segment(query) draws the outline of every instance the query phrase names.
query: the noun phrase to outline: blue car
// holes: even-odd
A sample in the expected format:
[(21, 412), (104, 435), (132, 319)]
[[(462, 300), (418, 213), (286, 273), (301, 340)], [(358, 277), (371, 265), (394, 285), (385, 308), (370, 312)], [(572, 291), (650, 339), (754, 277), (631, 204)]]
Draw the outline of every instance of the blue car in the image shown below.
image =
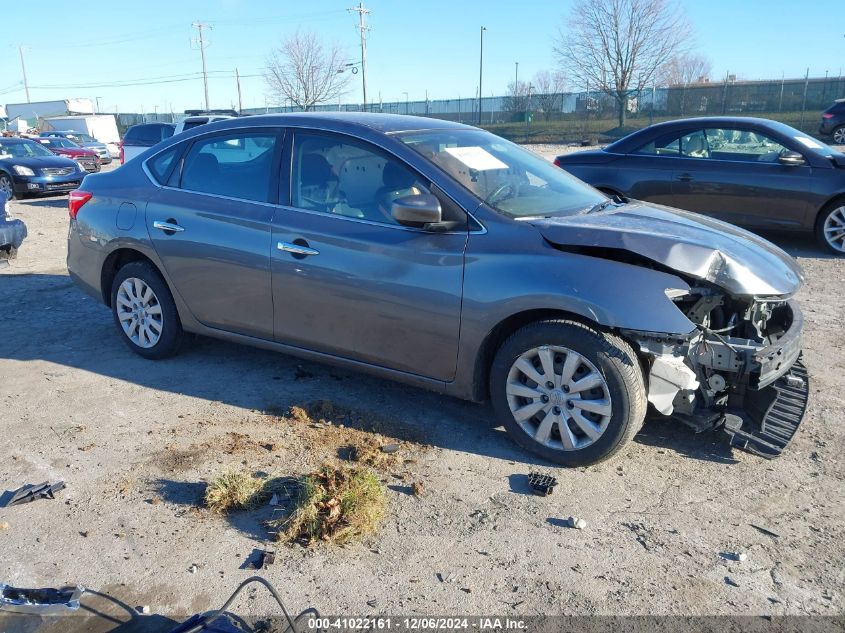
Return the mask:
[(66, 193), (78, 187), (87, 172), (80, 164), (71, 159), (55, 155), (39, 143), (27, 139), (15, 138), (0, 138), (0, 191), (4, 191), (9, 199), (31, 195), (54, 193)]

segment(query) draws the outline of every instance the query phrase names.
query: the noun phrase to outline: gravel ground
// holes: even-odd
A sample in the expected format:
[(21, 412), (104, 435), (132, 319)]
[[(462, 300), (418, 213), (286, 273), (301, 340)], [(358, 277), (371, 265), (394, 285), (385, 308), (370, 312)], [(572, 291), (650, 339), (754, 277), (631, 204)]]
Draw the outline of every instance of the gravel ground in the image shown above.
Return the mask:
[[(30, 236), (11, 266), (0, 271), (3, 323), (0, 344), (0, 386), (4, 431), (0, 437), (0, 490), (60, 478), (68, 483), (57, 499), (0, 510), (0, 581), (23, 587), (79, 583), (102, 593), (100, 609), (128, 618), (114, 600), (175, 617), (218, 606), (239, 581), (254, 573), (246, 564), (253, 549), (266, 546), (267, 533), (261, 524), (271, 510), (218, 517), (197, 506), (206, 480), (230, 466), (287, 475), (305, 472), (334, 457), (349, 434), (297, 424), (278, 415), (292, 406), (325, 399), (358, 413), (342, 419), (354, 430), (374, 422), (403, 442), (401, 466), (382, 473), (390, 503), (383, 529), (364, 543), (340, 549), (279, 545), (276, 563), (264, 573), (297, 612), (310, 604), (326, 614), (756, 614), (843, 614), (845, 588), (842, 457), (845, 380), (841, 330), (845, 309), (845, 261), (821, 254), (808, 239), (772, 238), (801, 260), (808, 282), (799, 295), (806, 315), (805, 359), (812, 376), (812, 400), (804, 425), (784, 456), (770, 462), (729, 448), (721, 431), (696, 435), (681, 425), (652, 420), (616, 461), (571, 471), (540, 464), (511, 444), (486, 408), (358, 374), (208, 339), (193, 340), (175, 359), (149, 363), (129, 352), (117, 337), (109, 312), (74, 288), (65, 269), (67, 219), (65, 196), (11, 203), (12, 212), (28, 224)], [(553, 496), (541, 498), (527, 494), (526, 474), (538, 466), (560, 480)], [(261, 593), (244, 596), (234, 606), (243, 613), (276, 613)], [(587, 520), (583, 531), (562, 526), (570, 514)], [(109, 630), (112, 625), (88, 623), (78, 630)], [(552, 157), (560, 148), (545, 145), (534, 150)], [(745, 562), (731, 561), (726, 553), (747, 552)], [(423, 483), (422, 496), (409, 494), (412, 482)]]

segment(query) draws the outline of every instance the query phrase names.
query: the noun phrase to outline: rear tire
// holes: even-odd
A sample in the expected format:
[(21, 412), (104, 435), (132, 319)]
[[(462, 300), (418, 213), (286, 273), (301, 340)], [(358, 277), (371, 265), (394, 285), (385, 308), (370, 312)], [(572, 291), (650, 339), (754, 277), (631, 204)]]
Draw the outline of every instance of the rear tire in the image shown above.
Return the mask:
[(816, 223), (815, 234), (818, 244), (828, 252), (841, 256), (845, 255), (845, 199), (840, 198), (827, 205), (819, 214)]
[(629, 345), (618, 337), (577, 322), (564, 320), (546, 320), (527, 325), (516, 332), (502, 344), (492, 364), (489, 384), (493, 408), (498, 419), (517, 444), (549, 461), (566, 466), (585, 466), (608, 459), (620, 451), (642, 427), (647, 405), (646, 390), (638, 359)]
[(173, 298), (166, 283), (156, 269), (147, 262), (135, 261), (124, 265), (117, 273), (113, 281), (111, 291), (111, 305), (114, 320), (123, 341), (134, 352), (146, 358), (157, 360), (173, 355), (177, 351), (183, 335), (181, 323)]

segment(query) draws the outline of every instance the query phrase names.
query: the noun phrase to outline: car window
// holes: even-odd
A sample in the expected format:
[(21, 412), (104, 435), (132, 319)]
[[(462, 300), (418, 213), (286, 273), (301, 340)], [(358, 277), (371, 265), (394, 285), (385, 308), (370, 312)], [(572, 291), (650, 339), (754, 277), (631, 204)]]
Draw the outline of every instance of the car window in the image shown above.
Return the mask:
[(148, 161), (147, 165), (155, 180), (160, 184), (164, 184), (166, 178), (174, 159), (179, 153), (184, 145), (179, 145), (163, 152), (157, 155)]
[(41, 156), (53, 156), (52, 152), (42, 145), (33, 141), (13, 142), (4, 142), (0, 141), (0, 156), (6, 155), (16, 158), (25, 158)]
[(708, 152), (711, 159), (751, 162), (777, 162), (781, 153), (787, 150), (782, 144), (759, 132), (742, 129), (720, 128), (705, 129)]
[(194, 143), (185, 159), (181, 181), (181, 188), (193, 191), (264, 202), (270, 201), (273, 156), (277, 138), (274, 133), (262, 132), (236, 132), (200, 139)]
[(158, 126), (140, 125), (129, 129), (124, 140), (126, 142), (131, 142), (141, 144), (146, 144), (153, 145), (162, 140)]
[(680, 138), (676, 135), (667, 135), (645, 145), (634, 151), (635, 154), (670, 156), (676, 157), (680, 155)]
[(398, 224), (391, 214), (391, 205), (397, 198), (431, 192), (431, 185), (402, 162), (365, 143), (346, 137), (306, 132), (297, 132), (294, 141), (291, 196), (291, 203), (294, 207), (334, 214), (388, 224)]

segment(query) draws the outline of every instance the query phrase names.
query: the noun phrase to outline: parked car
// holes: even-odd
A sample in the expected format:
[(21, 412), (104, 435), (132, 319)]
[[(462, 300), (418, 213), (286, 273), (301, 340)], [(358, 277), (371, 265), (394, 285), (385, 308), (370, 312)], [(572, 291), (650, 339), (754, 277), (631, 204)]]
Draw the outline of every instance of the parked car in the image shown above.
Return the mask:
[(569, 465), (591, 464), (618, 452), (642, 425), (647, 404), (702, 431), (724, 425), (736, 444), (767, 456), (780, 454), (801, 422), (808, 397), (807, 375), (800, 361), (803, 319), (792, 297), (804, 280), (796, 261), (774, 245), (739, 228), (703, 216), (639, 202), (614, 201), (532, 153), (487, 132), (453, 122), (395, 115), (354, 113), (305, 113), (241, 118), (204, 125), (157, 145), (116, 171), (89, 176), (69, 198), (68, 270), (75, 283), (111, 309), (119, 336), (132, 351), (151, 360), (174, 354), (185, 331), (207, 335), (358, 369), (470, 400), (491, 399), (497, 418), (517, 443), (553, 462)]
[(173, 124), (163, 123), (148, 123), (135, 125), (128, 128), (120, 145), (120, 163), (124, 164), (142, 153), (149, 148), (164, 140), (173, 136), (175, 127)]
[(822, 115), (822, 120), (819, 129), (819, 134), (823, 136), (827, 136), (831, 137), (834, 143), (840, 145), (845, 145), (845, 99), (837, 99)]
[(8, 201), (8, 195), (6, 191), (0, 189), (0, 260), (6, 260), (15, 258), (19, 247), (27, 236), (27, 229), (25, 224), (21, 220), (13, 218), (10, 211)]
[(234, 110), (188, 110), (184, 113), (188, 116), (177, 123), (174, 134), (178, 134), (198, 126), (213, 122), (235, 118), (239, 114)]
[(40, 137), (51, 138), (49, 137), (63, 138), (67, 139), (82, 147), (93, 150), (100, 158), (102, 164), (110, 164), (113, 157), (109, 145), (114, 147), (115, 152), (119, 152), (118, 146), (112, 144), (108, 144), (101, 142), (87, 134), (74, 131), (46, 131), (40, 133)]
[(763, 119), (738, 117), (686, 119), (657, 124), (633, 133), (601, 149), (558, 156), (554, 163), (605, 193), (672, 206), (709, 215), (747, 228), (813, 232), (821, 246), (835, 254), (845, 254), (845, 155), (785, 124)]
[(82, 147), (69, 139), (61, 137), (38, 137), (32, 139), (46, 147), (54, 154), (67, 157), (76, 161), (88, 172), (98, 172), (101, 168), (101, 162), (99, 157), (94, 150)]
[(78, 162), (67, 157), (55, 155), (40, 143), (28, 139), (16, 138), (0, 138), (0, 191), (4, 191), (9, 198), (48, 193), (66, 193), (78, 187), (87, 172)]

